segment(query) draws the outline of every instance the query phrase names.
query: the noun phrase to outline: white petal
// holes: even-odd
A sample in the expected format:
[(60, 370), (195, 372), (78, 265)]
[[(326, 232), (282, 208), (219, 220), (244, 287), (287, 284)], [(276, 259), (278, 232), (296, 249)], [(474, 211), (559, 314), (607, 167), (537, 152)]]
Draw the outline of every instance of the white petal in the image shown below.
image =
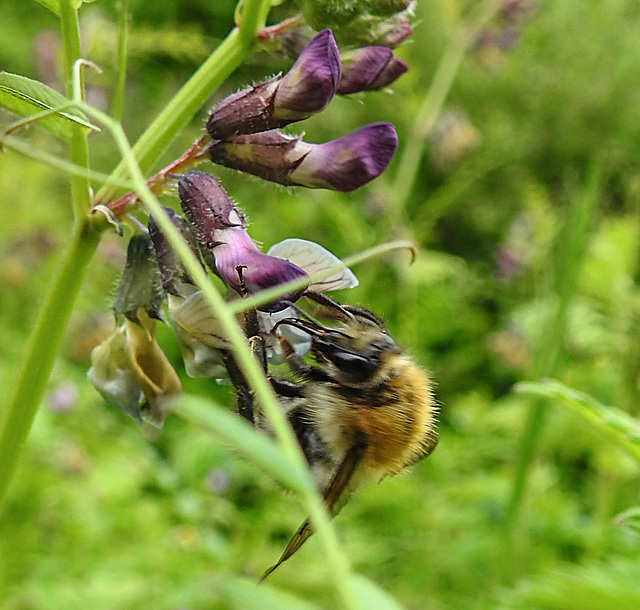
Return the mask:
[(210, 307), (201, 291), (198, 291), (187, 298), (177, 307), (171, 311), (171, 318), (194, 337), (206, 345), (212, 347), (219, 349), (229, 349), (229, 345), (224, 337), (218, 321), (212, 314)]
[(308, 289), (320, 292), (336, 290), (347, 288), (352, 288), (358, 285), (358, 280), (351, 270), (346, 267), (336, 256), (318, 244), (314, 242), (297, 238), (290, 238), (273, 245), (266, 254), (283, 259), (293, 263), (310, 274), (334, 267), (335, 271), (323, 279), (310, 285)]

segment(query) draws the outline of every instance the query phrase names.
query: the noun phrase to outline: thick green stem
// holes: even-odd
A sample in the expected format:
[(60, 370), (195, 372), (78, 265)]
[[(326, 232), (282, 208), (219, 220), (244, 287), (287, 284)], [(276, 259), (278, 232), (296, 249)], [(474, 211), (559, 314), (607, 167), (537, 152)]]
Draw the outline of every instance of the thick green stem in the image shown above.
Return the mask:
[[(64, 61), (67, 97), (73, 98), (73, 65), (81, 56), (78, 15), (76, 11), (71, 4), (71, 0), (61, 0), (60, 5), (61, 28), (64, 50)], [(74, 213), (76, 220), (85, 215), (89, 208), (90, 200), (89, 182), (87, 176), (75, 175), (71, 177), (71, 191)], [(87, 168), (89, 156), (87, 140), (85, 132), (81, 127), (75, 125), (69, 145), (69, 158), (72, 163), (81, 167)], [(81, 79), (81, 88), (82, 96), (84, 91)]]
[(111, 114), (114, 119), (119, 121), (121, 117), (123, 104), (126, 78), (127, 52), (128, 36), (128, 0), (119, 0), (118, 7), (117, 40), (117, 77), (116, 84), (111, 105)]
[(99, 240), (99, 234), (88, 231), (87, 225), (78, 223), (75, 229), (72, 241), (65, 255), (60, 269), (46, 297), (38, 319), (32, 332), (13, 393), (6, 406), (0, 426), (0, 508), (3, 501), (34, 418), (61, 343), (67, 323), (77, 296), (80, 290), (90, 262)]
[[(0, 508), (2, 505), (47, 382), (71, 312), (99, 238), (99, 233), (90, 230), (86, 215), (89, 208), (89, 183), (86, 175), (76, 174), (71, 177), (71, 192), (75, 221), (75, 228), (73, 238), (62, 265), (46, 298), (30, 338), (26, 354), (21, 365), (18, 380), (0, 423)], [(67, 95), (73, 97), (73, 65), (81, 57), (78, 18), (70, 0), (61, 0), (60, 5), (61, 28), (64, 48), (64, 60)], [(69, 155), (71, 163), (82, 168), (88, 168), (88, 147), (84, 129), (76, 126), (69, 144)], [(80, 83), (80, 94), (82, 97), (82, 87)]]

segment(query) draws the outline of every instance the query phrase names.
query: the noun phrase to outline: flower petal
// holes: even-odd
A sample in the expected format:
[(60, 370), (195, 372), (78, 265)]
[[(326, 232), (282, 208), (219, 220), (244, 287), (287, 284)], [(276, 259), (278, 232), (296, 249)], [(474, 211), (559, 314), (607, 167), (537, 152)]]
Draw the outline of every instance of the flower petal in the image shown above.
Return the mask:
[(336, 140), (318, 145), (313, 145), (311, 151), (302, 160), (298, 166), (291, 174), (290, 178), (293, 183), (319, 188), (329, 188), (344, 192), (350, 192), (362, 186), (380, 175), (388, 165), (397, 148), (398, 138), (394, 127), (389, 123), (381, 122), (367, 125)]
[(297, 238), (289, 238), (275, 244), (268, 250), (267, 254), (276, 257), (289, 261), (293, 263), (310, 275), (337, 266), (327, 277), (308, 286), (308, 289), (320, 292), (352, 288), (358, 285), (358, 280), (351, 270), (337, 257), (320, 245), (314, 242)]

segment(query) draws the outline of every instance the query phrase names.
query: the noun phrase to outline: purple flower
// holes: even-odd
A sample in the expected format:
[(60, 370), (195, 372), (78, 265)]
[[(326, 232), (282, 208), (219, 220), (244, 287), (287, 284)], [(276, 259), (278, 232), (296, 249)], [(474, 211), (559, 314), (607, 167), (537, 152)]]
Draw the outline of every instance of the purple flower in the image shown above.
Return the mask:
[[(235, 207), (222, 187), (215, 178), (203, 172), (191, 171), (179, 178), (178, 188), (183, 209), (193, 229), (204, 255), (205, 260), (229, 287), (242, 296), (255, 293), (308, 275), (293, 263), (261, 253), (247, 232), (245, 218)], [(262, 307), (265, 310), (277, 310), (285, 307), (279, 301)], [(301, 290), (285, 297), (281, 300), (296, 301), (305, 290)]]
[(286, 185), (297, 185), (315, 188), (325, 188), (345, 192), (351, 192), (377, 177), (387, 167), (397, 148), (398, 138), (393, 124), (380, 122), (368, 125), (333, 141), (321, 144), (308, 144), (299, 137), (290, 137), (278, 132), (270, 132), (236, 137), (216, 144), (210, 150), (211, 159), (216, 163), (255, 175), (267, 180)]
[[(229, 287), (241, 295), (245, 293), (252, 294), (307, 276), (307, 273), (294, 264), (288, 261), (267, 255), (259, 250), (244, 228), (226, 229), (219, 235), (221, 243), (215, 247), (214, 254), (217, 272)], [(287, 306), (281, 301), (294, 302), (304, 293), (305, 287), (294, 293), (281, 297), (278, 301), (259, 307), (265, 311), (277, 311)]]
[(323, 109), (329, 102), (335, 94), (341, 75), (341, 65), (339, 52), (331, 30), (325, 29), (318, 33), (305, 48), (287, 74), (282, 78), (276, 92), (274, 100), (274, 116), (290, 121), (295, 121), (303, 119)]
[(351, 52), (347, 55), (343, 55), (342, 62), (342, 75), (337, 92), (343, 95), (363, 91), (380, 89), (392, 83), (408, 69), (407, 64), (403, 61), (395, 57), (392, 50), (385, 46), (365, 46)]
[(317, 34), (303, 50), (289, 72), (282, 77), (277, 77), (229, 96), (220, 102), (212, 112), (207, 121), (207, 131), (215, 141), (242, 134), (251, 134), (285, 126), (293, 122), (305, 119), (323, 109), (335, 95), (341, 73), (340, 55), (331, 30), (327, 29)]

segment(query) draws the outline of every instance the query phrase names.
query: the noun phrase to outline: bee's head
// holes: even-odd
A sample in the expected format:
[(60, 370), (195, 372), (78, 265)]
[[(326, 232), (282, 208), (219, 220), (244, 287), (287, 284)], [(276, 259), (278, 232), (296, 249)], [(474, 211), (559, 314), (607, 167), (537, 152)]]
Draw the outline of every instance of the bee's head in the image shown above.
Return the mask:
[(293, 326), (308, 333), (312, 339), (311, 351), (318, 362), (331, 368), (345, 380), (356, 384), (371, 379), (379, 369), (385, 354), (398, 352), (399, 349), (391, 337), (387, 335), (380, 320), (368, 311), (356, 308), (344, 307), (345, 316), (341, 323), (334, 327), (327, 327), (313, 321), (290, 318), (279, 323)]

